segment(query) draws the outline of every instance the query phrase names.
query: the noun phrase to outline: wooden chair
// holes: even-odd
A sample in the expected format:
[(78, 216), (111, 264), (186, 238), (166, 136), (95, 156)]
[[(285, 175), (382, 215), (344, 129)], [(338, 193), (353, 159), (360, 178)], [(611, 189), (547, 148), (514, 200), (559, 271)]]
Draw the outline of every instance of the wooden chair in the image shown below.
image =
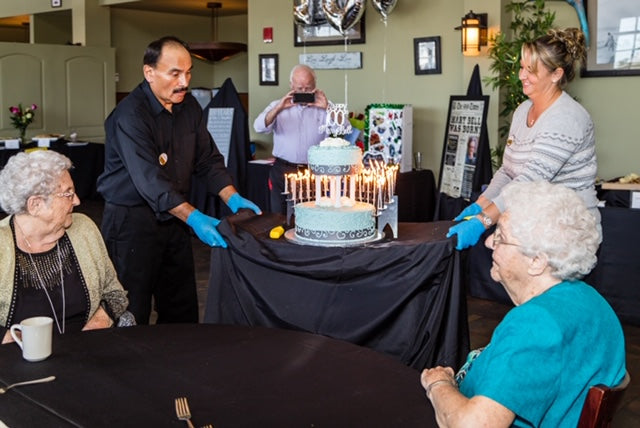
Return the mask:
[(630, 376), (627, 371), (624, 378), (620, 384), (614, 387), (610, 387), (603, 385), (597, 385), (590, 387), (589, 391), (584, 404), (578, 424), (578, 428), (606, 428), (610, 427), (613, 417), (630, 382)]

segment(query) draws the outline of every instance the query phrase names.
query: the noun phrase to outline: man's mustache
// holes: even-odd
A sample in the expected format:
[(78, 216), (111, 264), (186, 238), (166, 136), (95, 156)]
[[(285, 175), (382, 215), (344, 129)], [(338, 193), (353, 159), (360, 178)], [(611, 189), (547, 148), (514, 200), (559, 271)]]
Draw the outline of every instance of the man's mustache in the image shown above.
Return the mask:
[(181, 88), (177, 88), (173, 90), (173, 93), (187, 92), (188, 91), (188, 87), (179, 87)]

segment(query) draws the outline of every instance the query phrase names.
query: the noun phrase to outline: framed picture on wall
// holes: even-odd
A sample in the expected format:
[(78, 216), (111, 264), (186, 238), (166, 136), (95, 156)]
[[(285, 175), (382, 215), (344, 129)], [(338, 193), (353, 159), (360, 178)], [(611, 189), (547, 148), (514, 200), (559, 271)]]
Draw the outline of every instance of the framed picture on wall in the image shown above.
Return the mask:
[(271, 85), (278, 86), (278, 54), (259, 54), (259, 74), (260, 78), (259, 83), (261, 85)]
[(586, 0), (586, 9), (590, 33), (590, 44), (587, 53), (587, 61), (580, 74), (585, 77), (615, 76), (640, 75), (640, 2), (636, 0)]
[(416, 75), (425, 74), (441, 74), (440, 36), (430, 37), (414, 38), (414, 66)]

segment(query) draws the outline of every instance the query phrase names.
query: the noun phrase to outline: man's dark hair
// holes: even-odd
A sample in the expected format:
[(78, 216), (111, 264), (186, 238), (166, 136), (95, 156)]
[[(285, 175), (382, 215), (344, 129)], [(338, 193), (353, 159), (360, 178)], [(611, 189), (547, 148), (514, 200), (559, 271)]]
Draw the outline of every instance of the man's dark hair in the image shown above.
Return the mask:
[(148, 65), (155, 68), (164, 46), (170, 44), (178, 45), (183, 47), (188, 50), (189, 50), (188, 44), (180, 39), (174, 36), (165, 36), (161, 38), (150, 43), (147, 47), (144, 54), (143, 61), (143, 65)]

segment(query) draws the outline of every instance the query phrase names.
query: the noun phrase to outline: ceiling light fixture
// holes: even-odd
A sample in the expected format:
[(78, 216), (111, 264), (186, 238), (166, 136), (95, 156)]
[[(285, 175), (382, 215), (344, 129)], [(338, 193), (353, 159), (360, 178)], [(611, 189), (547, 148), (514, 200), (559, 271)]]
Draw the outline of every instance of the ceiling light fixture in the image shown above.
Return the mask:
[(189, 43), (190, 53), (195, 57), (206, 61), (215, 62), (223, 61), (228, 59), (234, 55), (241, 52), (247, 52), (247, 45), (243, 43), (231, 42), (221, 42), (217, 41), (218, 21), (218, 14), (222, 6), (222, 2), (208, 2), (206, 7), (211, 9), (212, 13), (212, 32), (211, 37), (212, 41), (206, 42), (195, 42)]

